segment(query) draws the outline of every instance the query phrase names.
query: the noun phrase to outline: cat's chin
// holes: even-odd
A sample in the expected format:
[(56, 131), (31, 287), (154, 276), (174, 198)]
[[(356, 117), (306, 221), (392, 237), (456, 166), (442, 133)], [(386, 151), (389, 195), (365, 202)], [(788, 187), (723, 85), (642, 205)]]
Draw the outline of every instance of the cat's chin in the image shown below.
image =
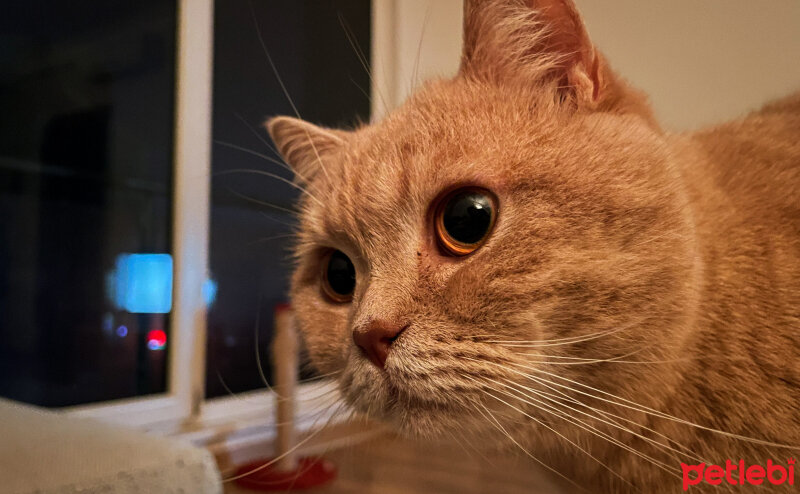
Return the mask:
[(492, 429), (483, 416), (477, 413), (477, 404), (471, 402), (466, 393), (456, 396), (446, 389), (434, 390), (427, 388), (423, 390), (399, 378), (390, 369), (386, 372), (367, 366), (357, 364), (346, 369), (340, 382), (342, 395), (347, 404), (368, 418), (382, 423), (404, 436), (436, 439), (450, 437), (455, 432), (485, 433)]
[(395, 432), (403, 436), (413, 438), (439, 439), (452, 437), (453, 432), (463, 432), (467, 431), (480, 434), (485, 427), (485, 422), (475, 422), (470, 415), (466, 414), (464, 409), (457, 407), (450, 408), (434, 407), (422, 403), (416, 404), (392, 402), (378, 409), (374, 404), (366, 409), (359, 409), (362, 413), (366, 414), (371, 418), (388, 426)]

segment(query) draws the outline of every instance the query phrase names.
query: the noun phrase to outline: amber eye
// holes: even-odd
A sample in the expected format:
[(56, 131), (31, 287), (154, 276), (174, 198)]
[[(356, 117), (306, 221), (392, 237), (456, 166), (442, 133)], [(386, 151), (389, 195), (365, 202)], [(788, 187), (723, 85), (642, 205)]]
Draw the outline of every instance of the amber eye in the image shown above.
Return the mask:
[(456, 190), (444, 197), (437, 207), (435, 219), (435, 231), (438, 242), (442, 249), (451, 255), (462, 256), (470, 254), (479, 248), (488, 237), (494, 225), (497, 213), (495, 196), (485, 189), (471, 187)]
[(349, 302), (352, 298), (353, 293), (356, 283), (355, 270), (354, 266), (348, 257), (342, 252), (338, 250), (333, 250), (323, 259), (322, 268), (322, 287), (325, 294), (333, 301), (339, 303)]

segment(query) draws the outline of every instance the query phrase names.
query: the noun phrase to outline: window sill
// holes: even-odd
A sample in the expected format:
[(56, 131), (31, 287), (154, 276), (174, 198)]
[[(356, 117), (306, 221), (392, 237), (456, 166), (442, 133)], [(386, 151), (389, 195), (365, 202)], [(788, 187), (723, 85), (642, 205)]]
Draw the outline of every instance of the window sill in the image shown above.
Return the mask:
[[(153, 434), (178, 438), (209, 450), (216, 458), (223, 476), (237, 465), (274, 455), (276, 432), (276, 394), (271, 390), (257, 390), (232, 396), (212, 399), (204, 402), (199, 416), (190, 420), (184, 420), (175, 398), (167, 395), (142, 399), (123, 400), (115, 403), (76, 407), (62, 410), (69, 415), (90, 418), (117, 425), (146, 431)], [(359, 419), (353, 419), (338, 406), (340, 398), (335, 384), (327, 379), (299, 385), (295, 399), (295, 429), (297, 436), (297, 449), (301, 455), (319, 454), (330, 449), (360, 442), (381, 433), (382, 427)]]

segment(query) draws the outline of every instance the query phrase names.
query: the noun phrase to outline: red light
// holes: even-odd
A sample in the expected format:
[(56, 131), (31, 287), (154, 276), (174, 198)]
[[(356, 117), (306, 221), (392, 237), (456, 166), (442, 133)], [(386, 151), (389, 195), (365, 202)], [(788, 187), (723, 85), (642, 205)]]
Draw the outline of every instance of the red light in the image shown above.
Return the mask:
[(162, 350), (165, 348), (167, 340), (167, 335), (163, 330), (158, 329), (154, 330), (150, 330), (147, 334), (146, 341), (147, 339), (147, 345), (150, 350)]

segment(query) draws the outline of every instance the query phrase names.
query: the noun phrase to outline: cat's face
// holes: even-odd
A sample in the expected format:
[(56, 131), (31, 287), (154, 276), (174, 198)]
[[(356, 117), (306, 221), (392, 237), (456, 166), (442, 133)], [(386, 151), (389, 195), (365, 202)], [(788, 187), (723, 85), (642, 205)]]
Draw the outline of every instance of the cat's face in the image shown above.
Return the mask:
[[(296, 270), (292, 282), (292, 302), (313, 363), (324, 373), (334, 372), (346, 400), (357, 409), (411, 434), (434, 435), (458, 429), (494, 430), (497, 423), (510, 430), (525, 414), (546, 420), (546, 412), (517, 398), (527, 389), (572, 394), (568, 389), (547, 388), (553, 374), (652, 403), (638, 393), (656, 376), (640, 366), (615, 366), (595, 361), (636, 355), (644, 359), (669, 359), (680, 342), (693, 296), (689, 288), (694, 274), (691, 218), (685, 216), (685, 200), (660, 134), (646, 113), (633, 111), (635, 95), (614, 94), (616, 109), (583, 109), (578, 95), (566, 95), (548, 78), (484, 77), (464, 69), (456, 79), (428, 84), (400, 109), (378, 124), (348, 132), (323, 130), (286, 117), (271, 121), (270, 130), (286, 159), (296, 168), (307, 193), (303, 197)], [(461, 256), (449, 250), (436, 221), (446, 214), (445, 202), (461, 189), (482, 193), (494, 214), (486, 226), (486, 236)], [(394, 328), (381, 344), (388, 352), (378, 359), (366, 349), (364, 335), (377, 326)], [(349, 259), (356, 277), (352, 293), (335, 278)], [(333, 251), (339, 272), (330, 271)]]

